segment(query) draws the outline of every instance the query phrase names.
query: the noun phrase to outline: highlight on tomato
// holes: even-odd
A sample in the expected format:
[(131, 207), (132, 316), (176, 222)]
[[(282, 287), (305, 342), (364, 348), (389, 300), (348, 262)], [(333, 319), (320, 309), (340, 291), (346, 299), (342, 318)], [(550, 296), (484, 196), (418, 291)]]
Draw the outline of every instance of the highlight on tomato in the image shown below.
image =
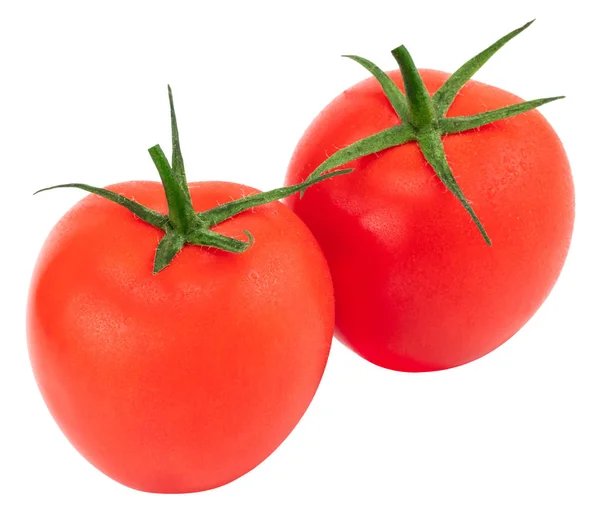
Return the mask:
[(451, 75), (440, 71), (416, 68), (410, 53), (403, 45), (391, 51), (400, 69), (386, 73), (369, 60), (356, 56), (347, 56), (367, 69), (373, 76), (345, 90), (318, 114), (298, 143), (288, 168), (286, 184), (294, 184), (346, 164), (356, 170), (324, 187), (315, 186), (301, 198), (289, 198), (286, 203), (304, 220), (320, 243), (331, 270), (336, 298), (336, 333), (343, 343), (371, 362), (390, 369), (416, 372), (446, 369), (474, 361), (506, 342), (529, 320), (549, 294), (563, 266), (571, 240), (574, 217), (574, 191), (568, 158), (556, 132), (535, 108), (562, 97), (547, 98), (526, 102), (509, 92), (470, 79), (501, 47), (528, 27), (531, 22), (505, 36), (467, 62)]
[(125, 182), (103, 189), (77, 183), (55, 186), (77, 188), (92, 193), (74, 206), (53, 228), (39, 255), (31, 283), (27, 316), (28, 348), (35, 377), (50, 412), (68, 439), (94, 466), (123, 485), (150, 492), (176, 493), (209, 490), (234, 480), (258, 465), (280, 445), (299, 421), (312, 400), (326, 365), (334, 329), (334, 298), (330, 275), (319, 245), (303, 222), (287, 206), (275, 201), (339, 173), (335, 172), (263, 194), (247, 186), (224, 182), (187, 183), (180, 146), (170, 87), (173, 151), (171, 164), (158, 144), (149, 150), (163, 183), (141, 181)]

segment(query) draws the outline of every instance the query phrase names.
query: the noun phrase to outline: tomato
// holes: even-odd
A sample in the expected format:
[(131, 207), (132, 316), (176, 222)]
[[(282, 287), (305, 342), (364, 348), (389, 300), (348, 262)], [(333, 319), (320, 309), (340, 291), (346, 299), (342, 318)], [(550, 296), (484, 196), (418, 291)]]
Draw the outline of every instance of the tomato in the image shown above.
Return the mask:
[[(288, 435), (308, 407), (324, 371), (333, 332), (333, 291), (326, 263), (311, 233), (287, 207), (275, 202), (241, 214), (217, 226), (220, 233), (236, 237), (248, 228), (256, 238), (252, 248), (241, 254), (186, 245), (169, 267), (152, 276), (152, 256), (161, 232), (137, 219), (122, 207), (90, 195), (64, 216), (49, 236), (40, 255), (32, 282), (28, 312), (29, 350), (36, 379), (50, 411), (72, 444), (95, 466), (124, 485), (151, 492), (189, 492), (213, 488), (237, 478), (264, 460)], [(203, 210), (256, 191), (230, 182), (207, 182), (189, 185), (195, 209)], [(128, 182), (110, 188), (161, 212), (166, 212), (165, 196), (159, 182)]]
[(299, 186), (260, 193), (251, 188), (227, 182), (187, 183), (180, 150), (173, 106), (173, 166), (169, 164), (159, 146), (149, 149), (163, 182), (125, 182), (104, 190), (81, 184), (66, 184), (94, 193), (76, 204), (54, 227), (40, 253), (30, 287), (27, 322), (28, 346), (35, 377), (49, 410), (71, 443), (97, 468), (124, 485), (150, 492), (179, 493), (210, 489), (232, 481), (258, 465), (277, 448), (297, 424), (313, 398), (326, 365), (334, 329), (333, 287), (328, 267), (314, 236), (297, 216), (277, 199), (300, 190)]
[[(336, 299), (336, 333), (340, 340), (362, 357), (385, 368), (411, 372), (440, 370), (461, 365), (487, 354), (514, 335), (538, 309), (551, 290), (564, 263), (571, 238), (574, 216), (574, 192), (568, 159), (556, 132), (539, 112), (531, 111), (473, 130), (443, 136), (443, 148), (458, 183), (493, 242), (488, 247), (462, 205), (435, 174), (416, 140), (356, 158), (348, 164), (355, 169), (353, 173), (307, 191), (303, 198), (289, 198), (286, 203), (306, 222), (322, 247), (332, 274)], [(319, 113), (299, 141), (288, 168), (286, 183), (291, 184), (305, 178), (328, 157), (358, 141), (399, 124), (398, 117), (376, 78), (371, 77), (346, 90)], [(447, 117), (469, 116), (521, 102), (518, 96), (470, 79), (451, 105)], [(420, 69), (419, 73), (430, 97), (441, 88), (450, 75), (439, 71)], [(387, 74), (403, 92), (405, 81), (398, 70)]]

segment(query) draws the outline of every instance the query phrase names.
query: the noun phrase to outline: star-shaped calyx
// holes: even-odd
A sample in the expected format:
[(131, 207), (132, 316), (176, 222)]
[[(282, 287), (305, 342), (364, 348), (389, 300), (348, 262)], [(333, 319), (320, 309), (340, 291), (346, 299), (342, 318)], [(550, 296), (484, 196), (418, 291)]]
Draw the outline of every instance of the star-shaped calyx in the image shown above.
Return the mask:
[(249, 231), (244, 231), (249, 240), (243, 241), (222, 235), (212, 230), (218, 224), (246, 210), (284, 198), (324, 180), (342, 174), (350, 173), (351, 169), (338, 170), (334, 172), (313, 174), (300, 184), (251, 195), (223, 204), (204, 212), (196, 212), (193, 208), (181, 151), (171, 88), (168, 87), (169, 96), (172, 136), (172, 163), (170, 164), (159, 144), (148, 150), (160, 176), (165, 192), (168, 208), (168, 216), (148, 208), (133, 200), (109, 190), (78, 183), (63, 184), (39, 190), (37, 193), (58, 188), (77, 188), (99, 196), (116, 203), (127, 209), (141, 220), (165, 232), (156, 250), (153, 272), (158, 273), (171, 263), (177, 254), (186, 244), (211, 247), (230, 252), (239, 253), (246, 251), (255, 241)]
[(488, 245), (492, 242), (458, 184), (447, 160), (442, 140), (442, 136), (466, 131), (526, 112), (545, 104), (565, 97), (560, 96), (529, 101), (469, 116), (446, 117), (446, 113), (461, 89), (474, 74), (505, 44), (531, 25), (532, 21), (508, 34), (461, 66), (433, 95), (429, 94), (410, 54), (403, 45), (391, 51), (399, 66), (406, 94), (402, 92), (391, 78), (375, 64), (364, 58), (352, 55), (345, 56), (361, 64), (376, 78), (399, 119), (399, 124), (358, 141), (334, 153), (309, 175), (308, 180), (313, 180), (328, 170), (332, 170), (356, 159), (413, 141), (417, 142), (424, 156), (442, 182), (458, 199), (470, 215)]

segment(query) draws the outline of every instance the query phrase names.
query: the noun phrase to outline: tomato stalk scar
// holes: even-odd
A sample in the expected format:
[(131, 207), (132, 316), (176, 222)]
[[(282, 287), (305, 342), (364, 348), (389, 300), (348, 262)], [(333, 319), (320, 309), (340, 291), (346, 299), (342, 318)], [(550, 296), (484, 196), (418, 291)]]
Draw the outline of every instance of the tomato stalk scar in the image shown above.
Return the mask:
[(196, 212), (193, 207), (180, 146), (178, 130), (171, 87), (168, 87), (171, 120), (172, 142), (172, 158), (170, 164), (159, 144), (151, 147), (148, 151), (158, 171), (164, 189), (168, 207), (168, 215), (164, 215), (113, 191), (80, 183), (63, 184), (39, 190), (34, 194), (58, 188), (77, 188), (99, 196), (120, 205), (128, 210), (141, 220), (165, 232), (156, 250), (153, 271), (156, 274), (168, 266), (180, 250), (187, 244), (217, 248), (227, 252), (240, 253), (246, 251), (255, 241), (250, 231), (243, 231), (249, 240), (243, 241), (222, 235), (212, 230), (215, 226), (240, 213), (258, 206), (290, 196), (324, 180), (343, 174), (349, 173), (353, 169), (344, 169), (326, 173), (314, 174), (299, 184), (250, 195), (218, 206), (203, 212)]
[(528, 101), (470, 116), (446, 117), (446, 113), (462, 88), (483, 65), (504, 45), (532, 24), (534, 20), (511, 32), (465, 63), (431, 96), (427, 90), (411, 56), (406, 47), (400, 46), (391, 52), (400, 69), (405, 90), (404, 94), (391, 78), (375, 64), (364, 58), (352, 55), (345, 56), (359, 63), (371, 73), (379, 83), (399, 119), (397, 125), (344, 147), (329, 157), (308, 176), (309, 180), (361, 157), (369, 155), (413, 141), (417, 142), (423, 155), (438, 177), (446, 187), (461, 203), (472, 219), (487, 244), (491, 246), (491, 241), (481, 222), (463, 193), (448, 162), (442, 140), (442, 136), (466, 131), (526, 112), (563, 97), (559, 96)]

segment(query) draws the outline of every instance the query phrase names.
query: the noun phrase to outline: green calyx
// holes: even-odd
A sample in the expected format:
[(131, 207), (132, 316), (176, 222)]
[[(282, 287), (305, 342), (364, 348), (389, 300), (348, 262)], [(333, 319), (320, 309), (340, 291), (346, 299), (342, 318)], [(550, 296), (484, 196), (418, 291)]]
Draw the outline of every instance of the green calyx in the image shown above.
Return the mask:
[(318, 177), (323, 173), (362, 157), (412, 141), (417, 142), (424, 156), (442, 182), (457, 198), (469, 214), (488, 245), (491, 245), (491, 241), (479, 219), (457, 183), (447, 159), (442, 141), (442, 136), (466, 131), (526, 112), (545, 104), (564, 97), (560, 96), (529, 101), (465, 117), (446, 117), (446, 113), (461, 89), (484, 64), (503, 46), (533, 23), (532, 21), (508, 34), (461, 66), (433, 95), (429, 94), (408, 50), (403, 45), (391, 51), (400, 68), (406, 93), (402, 92), (390, 77), (376, 65), (368, 60), (357, 56), (345, 56), (359, 63), (377, 79), (399, 119), (399, 124), (356, 142), (336, 152), (317, 167), (307, 180)]
[(181, 151), (171, 88), (168, 87), (170, 105), (172, 137), (172, 156), (171, 164), (158, 144), (148, 150), (161, 178), (168, 204), (168, 215), (162, 214), (112, 191), (79, 183), (62, 184), (40, 190), (35, 194), (58, 188), (77, 188), (99, 196), (122, 206), (130, 211), (139, 219), (165, 232), (156, 250), (153, 272), (156, 274), (168, 266), (185, 244), (211, 247), (234, 253), (245, 252), (255, 242), (252, 234), (246, 230), (247, 241), (230, 238), (212, 230), (217, 225), (230, 218), (249, 209), (281, 199), (306, 189), (314, 184), (341, 174), (350, 173), (351, 169), (336, 170), (335, 172), (313, 174), (300, 184), (251, 195), (223, 204), (204, 212), (196, 212), (193, 208)]

